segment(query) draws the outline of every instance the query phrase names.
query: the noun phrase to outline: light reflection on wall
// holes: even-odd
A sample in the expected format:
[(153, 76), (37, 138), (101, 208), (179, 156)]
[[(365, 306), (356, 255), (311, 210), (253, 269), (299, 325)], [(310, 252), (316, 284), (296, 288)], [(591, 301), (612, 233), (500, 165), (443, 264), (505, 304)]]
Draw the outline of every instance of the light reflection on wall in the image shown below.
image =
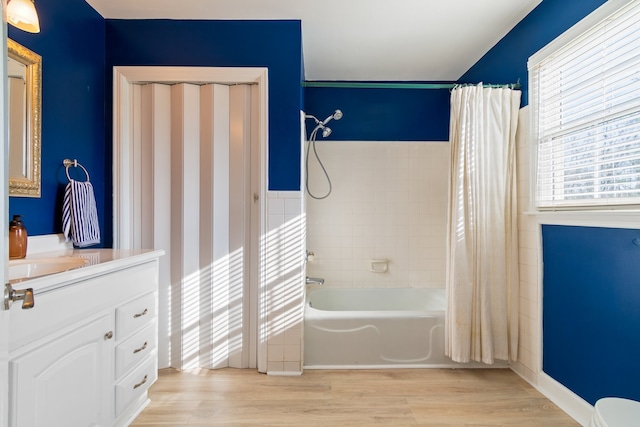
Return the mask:
[[(260, 309), (258, 325), (258, 342), (267, 345), (267, 373), (300, 373), (302, 369), (302, 349), (304, 288), (305, 216), (301, 212), (301, 201), (299, 192), (270, 192), (268, 201), (267, 232), (261, 238), (259, 247), (261, 262), (259, 283), (264, 287), (264, 300), (257, 305)], [(180, 350), (184, 369), (206, 367), (217, 368), (234, 365), (234, 359), (241, 356), (247, 325), (247, 306), (244, 297), (244, 248), (239, 248), (227, 256), (219, 259), (186, 276), (180, 283), (181, 301), (181, 327), (182, 341)]]
[(242, 248), (185, 277), (182, 281), (182, 331), (182, 369), (189, 369), (201, 367), (221, 368), (219, 367), (233, 366), (239, 362), (243, 346), (243, 299), (244, 275), (243, 258), (244, 252)]
[(304, 264), (306, 219), (301, 207), (302, 200), (299, 192), (270, 192), (268, 202), (268, 233), (264, 236), (265, 258), (264, 281), (266, 288), (266, 310), (263, 314), (266, 318), (266, 326), (267, 350), (267, 372), (272, 373), (299, 373), (302, 369), (302, 333), (304, 297)]

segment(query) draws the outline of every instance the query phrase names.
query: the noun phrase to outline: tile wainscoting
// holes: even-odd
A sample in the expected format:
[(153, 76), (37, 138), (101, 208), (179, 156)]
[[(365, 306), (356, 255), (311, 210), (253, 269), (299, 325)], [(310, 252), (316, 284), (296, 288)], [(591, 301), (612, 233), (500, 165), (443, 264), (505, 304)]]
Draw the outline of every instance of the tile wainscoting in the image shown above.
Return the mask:
[(279, 375), (294, 375), (302, 373), (302, 347), (304, 292), (305, 221), (301, 191), (269, 191), (267, 203), (267, 234), (264, 242), (266, 274), (267, 352), (267, 373)]

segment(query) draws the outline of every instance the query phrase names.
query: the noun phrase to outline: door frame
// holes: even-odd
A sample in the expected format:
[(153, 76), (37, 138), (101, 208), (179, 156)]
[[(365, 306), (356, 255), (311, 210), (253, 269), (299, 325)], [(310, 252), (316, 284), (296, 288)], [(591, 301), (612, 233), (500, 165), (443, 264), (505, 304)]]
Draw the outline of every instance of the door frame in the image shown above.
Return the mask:
[[(0, 97), (3, 101), (0, 105), (0, 124), (2, 147), (2, 160), (0, 168), (1, 173), (0, 184), (0, 198), (2, 202), (2, 208), (0, 212), (0, 223), (3, 224), (2, 241), (0, 248), (0, 259), (4, 260), (0, 273), (0, 277), (2, 285), (2, 294), (4, 294), (4, 284), (8, 282), (8, 227), (4, 226), (8, 221), (8, 208), (9, 204), (8, 193), (8, 126), (7, 107), (8, 103), (7, 96), (7, 67), (5, 59), (0, 65)], [(10, 311), (4, 309), (3, 302), (0, 306), (0, 425), (9, 425), (9, 347)], [(3, 18), (3, 22), (0, 26), (0, 43), (4, 58), (7, 58), (7, 28), (5, 8), (6, 2), (1, 2), (0, 7), (0, 13)]]
[(135, 193), (136, 189), (129, 185), (136, 174), (133, 163), (134, 155), (132, 117), (132, 85), (149, 82), (160, 83), (192, 83), (196, 84), (215, 83), (232, 85), (237, 84), (250, 84), (257, 85), (258, 101), (254, 128), (258, 133), (258, 139), (260, 147), (260, 192), (258, 196), (259, 208), (259, 237), (257, 283), (257, 289), (251, 286), (250, 299), (256, 303), (257, 309), (250, 312), (251, 322), (257, 324), (256, 330), (257, 367), (259, 372), (267, 372), (267, 337), (265, 332), (266, 312), (266, 294), (265, 259), (263, 247), (266, 230), (266, 213), (268, 146), (268, 69), (263, 67), (188, 67), (128, 66), (115, 66), (113, 70), (113, 248), (134, 249), (134, 200), (139, 199), (140, 195)]

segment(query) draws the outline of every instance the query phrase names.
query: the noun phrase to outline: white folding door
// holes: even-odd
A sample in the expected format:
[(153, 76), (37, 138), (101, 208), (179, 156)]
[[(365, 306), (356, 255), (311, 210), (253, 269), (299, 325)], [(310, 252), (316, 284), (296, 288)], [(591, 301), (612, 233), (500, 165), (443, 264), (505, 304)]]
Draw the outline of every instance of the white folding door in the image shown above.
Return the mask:
[(166, 254), (161, 260), (159, 305), (159, 365), (181, 368), (256, 367), (257, 328), (256, 323), (259, 208), (257, 201), (260, 190), (260, 150), (252, 114), (252, 98), (257, 97), (256, 86), (211, 84), (160, 84), (132, 85), (133, 165), (141, 165), (133, 171), (133, 192), (142, 196), (133, 202), (133, 247), (164, 249)]

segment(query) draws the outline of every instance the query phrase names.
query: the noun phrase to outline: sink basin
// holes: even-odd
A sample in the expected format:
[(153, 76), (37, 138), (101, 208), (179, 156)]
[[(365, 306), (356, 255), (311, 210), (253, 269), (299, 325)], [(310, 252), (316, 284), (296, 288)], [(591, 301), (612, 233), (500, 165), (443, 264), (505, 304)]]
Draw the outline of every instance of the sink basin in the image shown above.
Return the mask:
[(21, 280), (43, 276), (61, 272), (84, 266), (89, 262), (86, 259), (74, 257), (54, 257), (50, 258), (40, 258), (28, 259), (10, 260), (9, 263), (8, 273), (10, 281)]

